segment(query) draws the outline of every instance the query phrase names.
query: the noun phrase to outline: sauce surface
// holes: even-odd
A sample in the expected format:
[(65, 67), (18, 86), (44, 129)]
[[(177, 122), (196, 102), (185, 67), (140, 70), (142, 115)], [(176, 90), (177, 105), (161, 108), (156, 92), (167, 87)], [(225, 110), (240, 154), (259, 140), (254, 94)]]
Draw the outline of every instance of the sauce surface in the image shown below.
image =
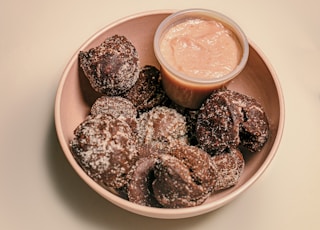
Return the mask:
[(239, 42), (231, 30), (227, 28), (221, 23), (215, 20), (189, 19), (170, 28), (164, 36), (160, 45), (160, 52), (170, 65), (177, 70), (186, 74), (186, 76), (204, 79), (212, 79), (221, 77), (231, 72), (239, 63), (241, 56), (241, 50)]

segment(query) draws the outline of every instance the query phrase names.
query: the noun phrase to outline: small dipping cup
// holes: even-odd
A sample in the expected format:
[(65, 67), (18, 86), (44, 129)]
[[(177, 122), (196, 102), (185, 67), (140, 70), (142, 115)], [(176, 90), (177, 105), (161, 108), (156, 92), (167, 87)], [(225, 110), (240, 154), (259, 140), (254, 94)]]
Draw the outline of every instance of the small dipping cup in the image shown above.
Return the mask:
[[(203, 9), (187, 9), (172, 14), (161, 22), (156, 31), (154, 38), (154, 49), (155, 55), (159, 63), (162, 76), (162, 81), (164, 89), (171, 100), (184, 107), (192, 109), (198, 109), (206, 98), (211, 94), (213, 90), (220, 88), (238, 75), (244, 68), (247, 62), (249, 54), (249, 46), (247, 38), (239, 26), (234, 21), (222, 14), (214, 11)], [(163, 55), (160, 48), (162, 40), (166, 34), (172, 27), (191, 19), (212, 20), (222, 23), (221, 24), (226, 28), (232, 32), (234, 36), (238, 41), (240, 52), (240, 56), (238, 64), (232, 71), (225, 75), (213, 78), (201, 78), (190, 76), (180, 71), (171, 64)]]

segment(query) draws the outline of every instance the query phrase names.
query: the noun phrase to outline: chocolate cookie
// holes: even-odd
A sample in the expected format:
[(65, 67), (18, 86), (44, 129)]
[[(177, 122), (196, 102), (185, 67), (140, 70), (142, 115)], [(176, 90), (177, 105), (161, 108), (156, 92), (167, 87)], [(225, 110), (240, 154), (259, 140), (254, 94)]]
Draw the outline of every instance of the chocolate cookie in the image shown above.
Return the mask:
[(240, 143), (240, 138), (239, 134), (240, 124), (244, 119), (240, 107), (231, 102), (232, 98), (222, 93), (226, 90), (218, 90), (211, 94), (210, 96), (203, 104), (200, 108), (198, 115), (196, 127), (196, 134), (199, 145), (206, 151), (212, 155), (222, 152), (229, 148), (236, 148)]
[(127, 188), (128, 198), (131, 202), (141, 205), (153, 207), (163, 207), (155, 198), (153, 193), (152, 184), (155, 179), (154, 174), (155, 165), (158, 160), (158, 157), (155, 153), (154, 155), (150, 155), (146, 157), (142, 157), (138, 159), (130, 172), (129, 180)]
[(140, 70), (139, 77), (137, 81), (133, 87), (123, 95), (126, 98), (132, 102), (136, 107), (139, 111), (143, 112), (151, 109), (156, 106), (163, 105), (168, 99), (162, 87), (161, 82), (160, 72), (155, 66), (146, 65)]
[(108, 38), (98, 46), (87, 51), (80, 51), (79, 58), (80, 66), (91, 85), (94, 90), (98, 92), (109, 96), (113, 96), (122, 94), (131, 88), (137, 80), (139, 76), (139, 60), (137, 50), (130, 41), (124, 36), (115, 35)]
[(208, 193), (212, 191), (213, 187), (216, 182), (215, 170), (212, 169), (212, 167), (209, 154), (201, 149), (195, 146), (186, 145), (182, 144), (178, 144), (172, 148), (166, 153), (173, 156), (180, 160), (188, 169), (194, 183), (202, 187), (203, 193)]
[(208, 154), (195, 146), (183, 145), (179, 145), (164, 154), (159, 152), (152, 154), (146, 157), (141, 157), (132, 169), (130, 179), (128, 186), (128, 197), (130, 201), (142, 205), (156, 207), (172, 208), (193, 207), (201, 204), (209, 197), (216, 182), (216, 177), (214, 169), (211, 164), (211, 160)]
[(225, 152), (218, 154), (217, 154), (211, 157), (212, 164), (214, 169), (216, 173), (216, 182), (214, 186), (214, 191), (218, 191), (229, 188), (230, 187), (236, 185), (240, 178), (243, 172), (245, 164), (245, 162), (242, 155), (240, 151), (236, 149), (231, 149), (227, 152)]
[(163, 106), (159, 107), (155, 107), (151, 110), (142, 114), (138, 119), (138, 144), (150, 146), (152, 148), (160, 150), (165, 150), (169, 149), (177, 143), (175, 142), (188, 144), (186, 122), (185, 117), (180, 114), (175, 110)]
[(152, 182), (154, 195), (159, 203), (163, 205), (163, 207), (168, 208), (178, 208), (191, 207), (196, 206), (201, 204), (208, 198), (210, 194), (201, 186), (197, 185), (190, 174), (190, 170), (182, 161), (175, 157), (168, 154), (161, 154), (157, 163), (155, 167), (154, 174), (156, 179)]
[(262, 106), (252, 97), (234, 91), (223, 89), (212, 93), (202, 106), (199, 111), (196, 128), (196, 133), (199, 144), (204, 150), (212, 154), (220, 153), (231, 148), (236, 148), (241, 144), (251, 151), (254, 152), (260, 151), (268, 139), (269, 133), (269, 126), (267, 118)]
[(268, 139), (269, 133), (269, 125), (267, 117), (263, 108), (261, 104), (254, 98), (247, 95), (241, 94), (241, 93), (229, 90), (224, 91), (219, 93), (230, 98), (230, 102), (238, 106), (241, 111), (243, 115), (243, 119), (240, 124), (239, 130), (240, 140), (242, 145), (252, 152), (260, 151)]
[(130, 169), (136, 160), (137, 152), (135, 142), (135, 137), (129, 125), (125, 122), (112, 116), (104, 114), (99, 114), (95, 116), (89, 116), (75, 129), (74, 133), (75, 137), (70, 142), (70, 148), (76, 160), (86, 173), (93, 179), (99, 183), (111, 188), (118, 189), (122, 188), (127, 182), (127, 175)]
[(167, 106), (174, 109), (181, 114), (186, 117), (187, 131), (188, 138), (190, 145), (196, 146), (198, 143), (196, 136), (196, 125), (198, 113), (198, 110), (186, 108), (179, 105), (170, 100), (168, 101), (167, 102)]
[(90, 110), (91, 115), (106, 114), (108, 114), (116, 118), (122, 119), (123, 120), (127, 122), (132, 128), (135, 132), (137, 125), (137, 119), (136, 121), (137, 114), (137, 110), (133, 104), (128, 100), (119, 96), (109, 97), (111, 96), (103, 96), (99, 98), (98, 98), (91, 107), (91, 112)]
[(268, 120), (263, 108), (260, 103), (258, 103), (255, 99), (250, 97), (246, 97), (246, 105), (241, 107), (244, 114), (244, 120), (241, 124), (240, 129), (240, 134), (241, 144), (245, 147), (252, 152), (257, 152), (261, 150), (267, 141), (269, 137), (269, 125)]

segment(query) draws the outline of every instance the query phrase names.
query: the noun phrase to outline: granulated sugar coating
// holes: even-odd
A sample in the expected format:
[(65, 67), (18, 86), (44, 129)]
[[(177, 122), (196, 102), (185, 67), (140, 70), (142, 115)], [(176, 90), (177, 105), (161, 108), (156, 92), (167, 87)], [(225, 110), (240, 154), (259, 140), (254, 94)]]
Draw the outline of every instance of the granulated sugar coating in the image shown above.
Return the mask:
[(236, 149), (231, 149), (230, 151), (215, 155), (215, 156), (211, 157), (211, 162), (212, 160), (213, 167), (216, 171), (216, 175), (217, 179), (213, 190), (216, 191), (223, 190), (235, 185), (239, 180), (241, 176), (245, 166), (245, 162), (242, 155), (240, 151)]
[(188, 144), (187, 130), (186, 121), (185, 117), (179, 113), (175, 110), (164, 106), (158, 106), (160, 107), (155, 107), (151, 110), (142, 114), (138, 120), (138, 143), (141, 145), (147, 145), (156, 146), (157, 149), (161, 150), (165, 150), (169, 149), (177, 143), (175, 142)]
[(130, 125), (134, 132), (136, 130), (137, 122), (136, 118), (137, 116), (137, 110), (135, 106), (128, 100), (122, 97), (118, 96), (110, 97), (112, 96), (101, 96), (101, 97), (97, 99), (91, 107), (90, 111), (91, 115), (104, 114), (108, 114), (116, 118), (118, 118), (125, 121)]

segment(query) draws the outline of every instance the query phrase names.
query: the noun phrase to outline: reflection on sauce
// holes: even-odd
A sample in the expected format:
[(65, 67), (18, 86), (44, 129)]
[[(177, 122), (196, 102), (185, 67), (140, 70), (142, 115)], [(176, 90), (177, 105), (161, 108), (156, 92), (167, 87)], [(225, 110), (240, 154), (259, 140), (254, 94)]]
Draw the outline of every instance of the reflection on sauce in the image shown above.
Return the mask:
[(186, 76), (204, 79), (211, 79), (218, 78), (232, 72), (239, 63), (242, 54), (241, 51), (241, 47), (237, 39), (229, 29), (219, 22), (214, 20), (190, 19), (174, 26), (167, 31), (162, 40), (160, 46), (160, 51), (168, 63), (177, 70), (186, 74)]

